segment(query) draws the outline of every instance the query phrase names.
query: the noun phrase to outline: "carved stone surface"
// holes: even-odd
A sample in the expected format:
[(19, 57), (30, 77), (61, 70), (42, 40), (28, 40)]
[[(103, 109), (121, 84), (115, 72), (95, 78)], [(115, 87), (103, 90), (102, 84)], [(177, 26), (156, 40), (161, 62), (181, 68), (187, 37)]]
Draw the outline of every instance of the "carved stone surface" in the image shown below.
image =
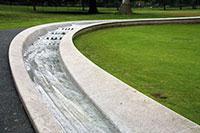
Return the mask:
[[(10, 63), (14, 79), (27, 111), (36, 130), (40, 132), (67, 132), (68, 126), (66, 129), (59, 116), (58, 112), (68, 107), (71, 109), (74, 101), (73, 102), (72, 96), (70, 100), (65, 98), (71, 95), (64, 95), (72, 93), (65, 93), (65, 90), (60, 87), (69, 81), (73, 85), (68, 88), (71, 90), (78, 88), (80, 94), (87, 99), (89, 104), (86, 108), (93, 106), (96, 108), (89, 110), (95, 113), (99, 112), (99, 119), (105, 119), (102, 122), (112, 129), (107, 132), (147, 132), (160, 133), (177, 132), (186, 133), (191, 132), (198, 133), (200, 130), (200, 126), (183, 117), (141, 93), (114, 77), (97, 66), (81, 54), (75, 47), (72, 40), (74, 36), (78, 35), (87, 31), (108, 27), (129, 25), (152, 24), (177, 23), (193, 23), (200, 22), (200, 17), (191, 17), (189, 18), (146, 19), (134, 20), (114, 20), (73, 22), (63, 23), (57, 23), (38, 26), (28, 29), (18, 35), (12, 42), (9, 52)], [(67, 28), (69, 32), (59, 32), (60, 29), (56, 30), (58, 27)], [(76, 108), (80, 110), (81, 104), (77, 104)], [(65, 82), (57, 82), (58, 79)], [(66, 116), (70, 116), (64, 110)], [(75, 122), (70, 125), (69, 127), (77, 123)], [(38, 38), (42, 43), (37, 42)], [(36, 71), (33, 74), (30, 70)], [(47, 87), (44, 89), (44, 82)], [(35, 50), (31, 51), (31, 46)], [(59, 73), (64, 75), (66, 76), (60, 76)], [(40, 40), (40, 39), (44, 38), (43, 42)], [(91, 133), (92, 129), (87, 131)], [(81, 132), (81, 130), (77, 130), (76, 132)], [(49, 31), (52, 31), (49, 36)], [(22, 53), (25, 53), (23, 58)], [(98, 123), (97, 127), (101, 125)], [(88, 116), (91, 112), (87, 114)]]

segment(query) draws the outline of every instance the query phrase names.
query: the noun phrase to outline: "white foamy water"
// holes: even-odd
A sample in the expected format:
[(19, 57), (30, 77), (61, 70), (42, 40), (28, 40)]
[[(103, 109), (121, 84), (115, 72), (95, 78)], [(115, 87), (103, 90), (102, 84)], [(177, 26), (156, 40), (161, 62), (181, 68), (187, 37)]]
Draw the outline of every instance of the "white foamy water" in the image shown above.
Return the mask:
[(24, 60), (26, 68), (31, 78), (35, 84), (35, 87), (42, 96), (45, 102), (54, 115), (56, 119), (62, 127), (64, 132), (75, 132), (86, 133), (90, 132), (95, 133), (108, 133), (112, 132), (117, 133), (118, 131), (111, 123), (108, 119), (106, 119), (102, 113), (97, 109), (91, 101), (72, 80), (70, 76), (62, 67), (62, 65), (59, 59), (59, 50), (58, 52), (60, 41), (62, 37), (71, 31), (78, 27), (78, 24), (67, 27), (62, 27), (57, 29), (53, 31), (49, 31), (46, 35), (42, 36), (26, 49), (24, 53)]

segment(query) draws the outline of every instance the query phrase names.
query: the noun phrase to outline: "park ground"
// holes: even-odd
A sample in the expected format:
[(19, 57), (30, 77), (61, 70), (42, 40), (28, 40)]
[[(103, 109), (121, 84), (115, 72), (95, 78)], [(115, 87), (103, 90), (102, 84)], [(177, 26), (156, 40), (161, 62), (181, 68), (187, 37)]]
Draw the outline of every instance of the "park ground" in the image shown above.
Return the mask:
[(164, 12), (162, 8), (139, 8), (133, 9), (133, 14), (131, 15), (123, 15), (119, 14), (116, 8), (98, 8), (99, 10), (99, 14), (95, 14), (91, 15), (87, 14), (87, 7), (85, 11), (81, 11), (81, 7), (37, 7), (37, 11), (35, 13), (33, 10), (31, 6), (18, 6), (0, 5), (0, 28), (1, 30), (8, 29), (13, 29), (26, 28), (37, 25), (46, 23), (55, 22), (67, 21), (82, 20), (89, 20), (116, 19), (125, 19), (146, 18), (154, 18), (173, 17), (177, 17), (196, 16), (200, 16), (200, 9), (192, 10), (191, 7), (185, 8), (182, 10), (177, 9), (173, 8), (168, 9)]
[[(74, 41), (81, 52), (98, 65), (104, 69), (128, 84), (152, 98), (193, 121), (200, 124), (200, 100), (199, 102), (200, 96), (200, 54), (200, 45), (199, 43), (200, 27), (199, 23), (192, 25), (171, 25), (149, 26), (140, 26), (121, 28), (116, 28), (104, 30), (100, 30), (82, 35)], [(181, 10), (171, 8), (164, 11), (160, 8), (151, 9), (151, 8), (133, 9), (133, 15), (122, 15), (117, 12), (116, 8), (98, 8), (100, 13), (91, 15), (87, 14), (87, 11), (81, 11), (81, 8), (77, 7), (38, 7), (36, 12), (32, 11), (32, 7), (26, 6), (12, 6), (0, 5), (0, 30), (15, 29), (27, 28), (33, 26), (46, 23), (66, 21), (85, 20), (119, 19), (157, 18), (177, 17), (200, 16), (200, 9), (193, 10), (189, 8), (185, 8)]]
[(159, 102), (200, 125), (200, 51), (200, 24), (172, 24), (170, 25), (144, 26), (134, 26), (118, 28), (112, 28), (99, 30), (85, 34), (75, 38), (75, 43), (78, 49), (87, 57), (92, 61), (105, 70), (133, 87)]

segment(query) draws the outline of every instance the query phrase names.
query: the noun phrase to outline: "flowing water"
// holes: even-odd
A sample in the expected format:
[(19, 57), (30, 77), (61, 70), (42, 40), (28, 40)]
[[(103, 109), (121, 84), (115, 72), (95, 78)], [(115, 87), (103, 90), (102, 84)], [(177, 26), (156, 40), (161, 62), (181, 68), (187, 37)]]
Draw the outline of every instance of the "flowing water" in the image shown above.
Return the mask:
[(91, 132), (97, 133), (118, 132), (118, 131), (109, 120), (105, 118), (105, 117), (94, 105), (89, 99), (72, 80), (69, 74), (63, 68), (61, 63), (59, 59), (59, 47), (60, 41), (63, 36), (67, 36), (67, 32), (68, 33), (81, 26), (83, 24), (78, 24), (74, 25), (70, 25), (66, 27), (61, 27), (53, 31), (50, 31), (46, 34), (40, 37), (31, 45), (25, 49), (24, 56), (24, 60), (26, 68), (31, 78), (35, 84), (35, 87), (42, 96), (45, 103), (46, 103), (53, 114), (62, 127), (64, 132), (77, 132), (86, 133)]

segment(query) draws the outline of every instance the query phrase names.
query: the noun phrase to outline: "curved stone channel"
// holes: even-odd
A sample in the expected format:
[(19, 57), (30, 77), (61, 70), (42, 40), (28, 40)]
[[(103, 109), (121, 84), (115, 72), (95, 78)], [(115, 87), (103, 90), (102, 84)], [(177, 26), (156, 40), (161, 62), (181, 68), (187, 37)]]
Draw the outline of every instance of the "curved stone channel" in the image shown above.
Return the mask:
[(64, 132), (79, 132), (83, 133), (94, 132), (99, 132), (103, 133), (110, 132), (119, 132), (109, 120), (105, 118), (105, 117), (95, 106), (91, 101), (72, 80), (70, 76), (62, 66), (62, 64), (59, 58), (59, 47), (60, 41), (64, 35), (66, 35), (75, 28), (83, 24), (78, 24), (76, 25), (70, 25), (65, 27), (61, 27), (55, 30), (51, 31), (44, 35), (40, 37), (32, 44), (24, 50), (24, 58), (25, 66), (31, 78), (35, 84), (35, 87), (39, 93), (40, 93), (58, 122), (62, 127)]

